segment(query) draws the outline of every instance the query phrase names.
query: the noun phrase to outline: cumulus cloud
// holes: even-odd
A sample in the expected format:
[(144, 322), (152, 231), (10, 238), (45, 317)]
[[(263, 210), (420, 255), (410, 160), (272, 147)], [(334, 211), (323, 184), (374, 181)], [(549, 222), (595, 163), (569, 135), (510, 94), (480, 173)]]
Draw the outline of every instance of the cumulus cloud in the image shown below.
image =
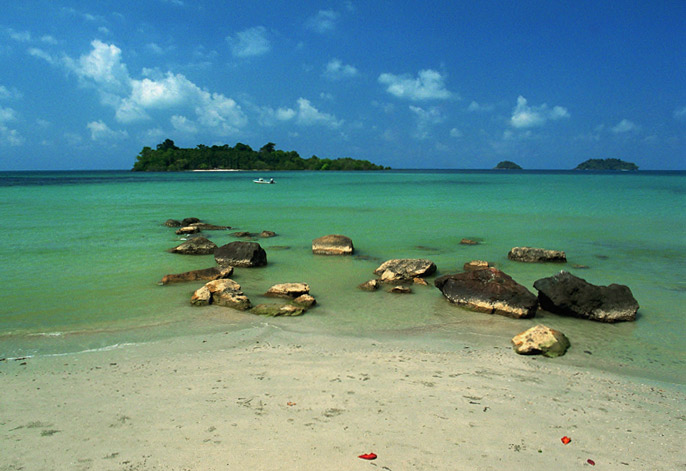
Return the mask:
[(616, 134), (620, 134), (632, 132), (636, 132), (640, 129), (636, 124), (631, 121), (626, 119), (622, 119), (618, 124), (611, 128), (612, 132)]
[(94, 121), (90, 122), (85, 126), (89, 129), (91, 136), (91, 140), (95, 141), (106, 140), (120, 139), (128, 137), (128, 133), (125, 131), (115, 131), (108, 127), (102, 120)]
[(438, 72), (430, 69), (419, 71), (417, 78), (406, 75), (396, 75), (388, 73), (384, 73), (379, 76), (378, 81), (382, 84), (387, 86), (387, 92), (399, 98), (409, 99), (415, 101), (438, 99), (449, 99), (454, 95), (445, 88), (445, 76)]
[(178, 131), (189, 134), (193, 134), (197, 133), (198, 129), (196, 125), (190, 120), (184, 116), (179, 115), (175, 115), (170, 118), (171, 125)]
[(231, 48), (232, 54), (236, 57), (251, 57), (265, 54), (271, 50), (271, 44), (267, 36), (267, 31), (265, 27), (261, 26), (257, 26), (237, 33), (233, 36), (227, 36), (227, 40)]
[(410, 105), (410, 109), (415, 115), (417, 119), (417, 127), (414, 136), (419, 139), (427, 139), (430, 135), (430, 130), (432, 126), (442, 123), (445, 119), (439, 108), (433, 107), (426, 109), (416, 106)]
[(343, 64), (339, 59), (331, 59), (327, 64), (325, 68), (324, 75), (326, 77), (333, 80), (339, 80), (354, 77), (358, 75), (358, 70), (354, 66), (350, 65)]
[(467, 110), (471, 112), (488, 112), (493, 110), (494, 106), (490, 104), (481, 104), (475, 101), (472, 101), (468, 107)]
[(16, 120), (16, 114), (14, 109), (8, 107), (6, 108), (0, 107), (0, 145), (5, 146), (20, 146), (26, 141), (16, 129), (12, 129), (6, 124)]
[(566, 108), (560, 106), (556, 106), (551, 109), (545, 103), (539, 106), (531, 106), (527, 104), (527, 100), (520, 95), (517, 100), (517, 104), (514, 109), (510, 121), (512, 127), (523, 129), (543, 126), (548, 120), (557, 120), (570, 117)]
[(23, 96), (21, 92), (15, 88), (14, 87), (10, 88), (8, 88), (2, 85), (0, 85), (0, 99), (19, 99)]
[(272, 125), (278, 122), (294, 121), (298, 125), (309, 126), (322, 125), (331, 128), (338, 128), (343, 124), (343, 120), (338, 120), (334, 115), (322, 112), (315, 107), (309, 100), (301, 97), (297, 101), (297, 107), (293, 108), (281, 107), (275, 110), (271, 108), (267, 107), (261, 109), (261, 123), (267, 125)]
[(340, 16), (338, 12), (331, 10), (320, 10), (317, 14), (307, 20), (306, 25), (309, 29), (318, 33), (323, 34), (332, 31), (336, 28), (337, 22)]
[(677, 119), (681, 119), (686, 118), (686, 106), (684, 106), (684, 107), (676, 109), (673, 114), (674, 118)]

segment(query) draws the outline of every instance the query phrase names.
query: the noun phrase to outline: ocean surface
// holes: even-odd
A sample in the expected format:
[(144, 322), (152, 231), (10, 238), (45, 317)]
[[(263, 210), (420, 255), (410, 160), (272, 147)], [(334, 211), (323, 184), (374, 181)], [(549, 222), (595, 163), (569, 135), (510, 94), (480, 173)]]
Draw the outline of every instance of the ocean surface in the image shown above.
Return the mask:
[[(335, 335), (403, 339), (428, 346), (438, 343), (454, 348), (510, 348), (510, 337), (540, 322), (564, 332), (573, 344), (566, 356), (548, 361), (566, 362), (657, 381), (686, 385), (686, 172), (621, 172), (617, 173), (464, 171), (306, 172), (225, 172), (135, 173), (124, 171), (76, 172), (0, 172), (0, 217), (5, 226), (0, 247), (0, 358), (61, 354), (200, 334), (269, 325), (279, 329)], [(428, 258), (436, 263), (439, 275), (458, 272), (469, 259), (488, 260), (534, 292), (533, 281), (565, 269), (595, 284), (628, 284), (641, 307), (636, 323), (603, 324), (544, 313), (529, 321), (466, 311), (450, 304), (432, 284), (414, 287), (411, 295), (359, 291), (357, 285), (374, 277), (373, 269), (390, 258)], [(268, 267), (236, 270), (234, 277), (254, 304), (267, 301), (262, 295), (273, 283), (307, 281), (319, 304), (299, 318), (265, 318), (216, 306), (192, 307), (188, 299), (203, 282), (161, 286), (157, 282), (166, 274), (214, 266), (213, 256), (181, 256), (166, 252), (182, 241), (163, 221), (195, 216), (208, 223), (232, 226), (230, 231), (209, 231), (204, 234), (220, 246), (233, 240), (232, 231), (275, 231), (278, 237), (257, 240), (267, 252)], [(506, 254), (513, 246), (533, 246), (567, 251), (568, 264), (526, 264), (509, 261)], [(357, 252), (353, 257), (313, 256), (311, 239), (334, 233), (351, 236)], [(276, 185), (255, 185), (251, 181), (258, 176), (276, 179)], [(479, 246), (459, 245), (461, 238), (478, 239)]]

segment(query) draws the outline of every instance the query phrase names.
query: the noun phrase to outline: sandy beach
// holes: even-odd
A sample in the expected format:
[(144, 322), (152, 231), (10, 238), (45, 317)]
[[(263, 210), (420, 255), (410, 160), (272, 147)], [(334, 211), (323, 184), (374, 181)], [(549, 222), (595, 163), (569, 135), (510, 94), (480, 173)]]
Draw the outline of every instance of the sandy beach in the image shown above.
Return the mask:
[[(122, 346), (110, 350), (0, 362), (0, 431), (2, 443), (0, 470), (368, 470), (499, 470), (506, 466), (521, 469), (580, 469), (665, 470), (686, 469), (686, 453), (683, 448), (686, 395), (682, 386), (660, 384), (567, 366), (563, 359), (518, 356), (507, 346), (445, 348), (444, 344), (359, 338), (329, 337), (285, 331), (268, 324), (244, 330)], [(379, 457), (371, 462), (357, 456), (372, 452)], [(567, 445), (560, 440), (566, 436), (572, 440)]]

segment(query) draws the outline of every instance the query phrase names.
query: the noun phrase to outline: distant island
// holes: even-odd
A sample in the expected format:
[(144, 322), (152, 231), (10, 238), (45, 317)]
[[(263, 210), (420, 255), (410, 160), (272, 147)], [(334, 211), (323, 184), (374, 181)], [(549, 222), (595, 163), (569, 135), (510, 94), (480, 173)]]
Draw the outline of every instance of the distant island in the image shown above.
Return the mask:
[(590, 159), (578, 165), (574, 170), (609, 170), (632, 171), (638, 170), (639, 167), (635, 164), (630, 162), (626, 162), (616, 158), (610, 158), (606, 159)]
[(498, 163), (494, 169), (516, 170), (520, 170), (523, 168), (522, 167), (515, 163), (511, 161), (502, 161)]
[(153, 149), (145, 146), (138, 155), (131, 171), (177, 171), (200, 170), (355, 170), (383, 170), (391, 168), (374, 164), (366, 160), (358, 160), (347, 157), (335, 159), (321, 158), (314, 155), (308, 159), (303, 159), (294, 151), (277, 150), (274, 143), (269, 142), (256, 151), (246, 144), (238, 143), (233, 147), (226, 145), (214, 145), (210, 147), (201, 144), (194, 148), (180, 148), (175, 145), (173, 140), (167, 139)]

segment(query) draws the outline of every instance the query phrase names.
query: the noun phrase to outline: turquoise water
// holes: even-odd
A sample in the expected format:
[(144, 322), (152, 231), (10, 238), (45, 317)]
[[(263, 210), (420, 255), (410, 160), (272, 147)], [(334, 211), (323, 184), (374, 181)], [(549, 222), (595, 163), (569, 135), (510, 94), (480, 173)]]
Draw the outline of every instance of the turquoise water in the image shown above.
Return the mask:
[[(358, 173), (283, 172), (138, 173), (120, 172), (0, 172), (0, 216), (5, 225), (0, 249), (2, 293), (0, 297), (0, 358), (69, 352), (182, 335), (245, 328), (267, 322), (279, 328), (342, 335), (404, 336), (428, 342), (454, 340), (456, 349), (471, 344), (509, 347), (509, 338), (539, 321), (566, 333), (573, 345), (563, 361), (673, 382), (686, 383), (685, 309), (686, 293), (686, 173), (637, 173), (401, 171)], [(373, 269), (389, 258), (429, 258), (437, 264), (440, 274), (456, 272), (470, 259), (488, 259), (531, 290), (534, 280), (554, 274), (563, 266), (508, 262), (508, 249), (521, 245), (566, 250), (569, 262), (564, 268), (596, 284), (628, 284), (641, 306), (637, 323), (608, 325), (544, 314), (535, 320), (517, 320), (468, 312), (449, 304), (434, 287), (415, 287), (412, 296), (360, 292), (356, 285), (373, 277)], [(278, 237), (258, 240), (268, 253), (269, 266), (257, 269), (237, 269), (234, 277), (254, 304), (265, 300), (259, 295), (274, 283), (293, 281), (308, 282), (319, 306), (297, 319), (266, 319), (220, 307), (192, 308), (188, 300), (200, 283), (158, 287), (162, 275), (213, 266), (213, 256), (190, 257), (165, 252), (181, 241), (163, 221), (192, 217), (250, 232), (275, 231)], [(311, 239), (334, 232), (352, 237), (357, 251), (354, 258), (312, 256)], [(228, 231), (204, 234), (220, 246), (233, 240)], [(255, 176), (275, 177), (277, 185), (253, 185)], [(458, 244), (463, 237), (481, 240), (477, 247)], [(575, 263), (589, 268), (573, 269)]]

